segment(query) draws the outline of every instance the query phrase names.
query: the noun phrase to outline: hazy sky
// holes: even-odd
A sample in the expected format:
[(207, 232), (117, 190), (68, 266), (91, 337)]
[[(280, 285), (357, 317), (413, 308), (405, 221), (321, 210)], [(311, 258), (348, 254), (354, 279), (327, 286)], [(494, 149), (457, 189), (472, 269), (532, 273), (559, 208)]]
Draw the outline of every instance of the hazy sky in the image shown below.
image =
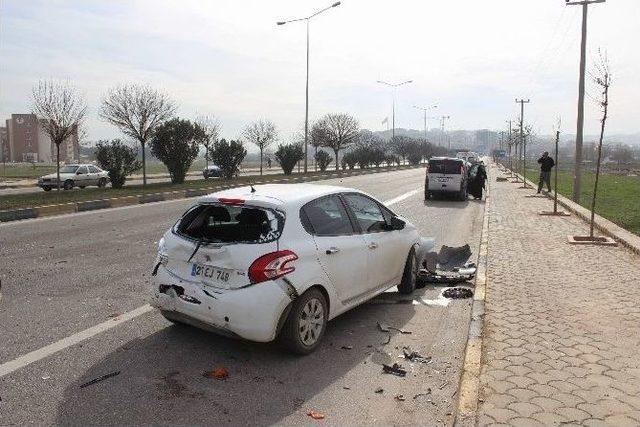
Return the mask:
[[(179, 116), (191, 118), (203, 113), (219, 116), (225, 137), (237, 137), (247, 122), (262, 117), (273, 119), (285, 141), (304, 124), (305, 22), (276, 26), (276, 21), (304, 16), (330, 4), (332, 0), (237, 0), (149, 1), (87, 0), (68, 1), (0, 0), (0, 119), (13, 113), (30, 111), (31, 88), (40, 78), (70, 79), (85, 93), (90, 109), (88, 124), (89, 139), (116, 137), (120, 133), (97, 118), (100, 98), (111, 85), (123, 82), (148, 83), (169, 93), (179, 105)], [(575, 123), (581, 10), (579, 6), (565, 6), (564, 0), (344, 0), (341, 6), (329, 10), (311, 21), (310, 118), (316, 118), (327, 112), (347, 112), (356, 116), (364, 128), (383, 129), (382, 120), (391, 114), (391, 91), (375, 80), (398, 81), (413, 79), (414, 83), (397, 89), (396, 127), (423, 129), (422, 113), (411, 105), (440, 105), (433, 115), (450, 115), (448, 129), (505, 128), (505, 119), (517, 117), (516, 97), (532, 98), (525, 115), (539, 133), (550, 133), (559, 115), (566, 133), (575, 133)], [(610, 0), (590, 7), (588, 54), (589, 63), (596, 59), (599, 47), (607, 49), (614, 78), (609, 129), (611, 133), (639, 132), (640, 66), (640, 0)], [(599, 114), (593, 100), (587, 99), (585, 133), (597, 133)]]

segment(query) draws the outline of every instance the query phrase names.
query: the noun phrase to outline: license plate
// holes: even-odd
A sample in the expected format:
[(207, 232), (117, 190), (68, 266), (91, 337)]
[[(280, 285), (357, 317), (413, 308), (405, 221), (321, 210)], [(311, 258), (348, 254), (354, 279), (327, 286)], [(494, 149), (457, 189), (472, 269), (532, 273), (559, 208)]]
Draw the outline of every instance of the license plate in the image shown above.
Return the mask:
[(192, 264), (191, 275), (193, 277), (201, 277), (221, 282), (228, 282), (231, 274), (230, 270), (225, 269), (206, 265)]
[(451, 179), (447, 177), (438, 177), (437, 180), (438, 182), (443, 183), (447, 182)]

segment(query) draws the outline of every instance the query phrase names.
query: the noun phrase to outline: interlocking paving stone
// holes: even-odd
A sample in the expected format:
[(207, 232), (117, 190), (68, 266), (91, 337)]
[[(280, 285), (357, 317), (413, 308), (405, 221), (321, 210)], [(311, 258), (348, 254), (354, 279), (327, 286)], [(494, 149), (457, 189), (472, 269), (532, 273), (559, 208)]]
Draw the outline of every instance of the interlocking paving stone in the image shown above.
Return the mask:
[[(640, 257), (625, 249), (594, 246), (574, 246), (566, 243), (566, 235), (585, 235), (588, 231), (588, 225), (573, 216), (550, 218), (537, 215), (538, 211), (549, 209), (550, 200), (523, 197), (526, 192), (517, 190), (513, 183), (491, 181), (489, 219), (487, 285), (485, 307), (484, 334), (478, 424), (543, 425), (640, 425), (640, 291), (638, 280), (640, 276)], [(499, 173), (493, 167), (490, 173)]]

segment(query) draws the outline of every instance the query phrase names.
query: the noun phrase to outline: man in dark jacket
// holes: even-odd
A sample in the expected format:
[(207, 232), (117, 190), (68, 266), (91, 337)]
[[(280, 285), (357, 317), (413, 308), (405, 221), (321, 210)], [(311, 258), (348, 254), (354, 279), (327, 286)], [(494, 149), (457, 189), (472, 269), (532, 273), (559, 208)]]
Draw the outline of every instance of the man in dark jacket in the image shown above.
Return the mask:
[(541, 169), (537, 194), (541, 193), (544, 183), (546, 183), (547, 188), (550, 193), (551, 191), (551, 186), (550, 182), (551, 174), (551, 169), (554, 167), (555, 163), (552, 157), (551, 158), (546, 150), (538, 160)]

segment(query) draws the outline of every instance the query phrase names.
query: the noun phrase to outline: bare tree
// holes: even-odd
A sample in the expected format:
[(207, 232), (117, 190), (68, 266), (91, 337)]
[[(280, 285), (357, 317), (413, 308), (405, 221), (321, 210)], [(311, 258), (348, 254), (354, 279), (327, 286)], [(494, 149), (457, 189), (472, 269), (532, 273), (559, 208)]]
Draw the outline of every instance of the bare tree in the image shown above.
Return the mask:
[(86, 115), (87, 107), (84, 97), (77, 89), (68, 82), (41, 81), (32, 89), (33, 99), (33, 114), (42, 119), (41, 123), (44, 130), (56, 147), (57, 190), (60, 191), (60, 145), (75, 134), (79, 135)]
[(143, 185), (146, 185), (145, 145), (152, 138), (155, 131), (158, 126), (173, 116), (175, 112), (174, 102), (165, 94), (154, 89), (147, 85), (124, 84), (111, 89), (103, 99), (100, 114), (101, 118), (119, 128), (122, 133), (136, 140), (141, 144), (142, 150)]
[(209, 152), (211, 145), (218, 140), (221, 132), (221, 125), (219, 121), (215, 116), (211, 115), (204, 115), (200, 116), (196, 119), (196, 123), (204, 132), (204, 137), (202, 143), (205, 149), (205, 167), (208, 168)]
[(359, 132), (359, 122), (352, 116), (345, 113), (340, 113), (336, 114), (327, 114), (316, 123), (323, 128), (326, 140), (323, 146), (332, 149), (335, 155), (336, 170), (339, 170), (339, 151), (347, 147), (358, 140)]
[(599, 50), (599, 63), (596, 64), (594, 72), (591, 75), (593, 82), (601, 89), (601, 98), (598, 102), (602, 110), (601, 128), (598, 145), (598, 151), (596, 167), (596, 172), (591, 207), (590, 230), (590, 238), (594, 239), (594, 224), (595, 208), (602, 153), (602, 147), (606, 121), (608, 116), (609, 96), (609, 90), (611, 83), (611, 75), (609, 67), (607, 55)]
[(268, 120), (262, 120), (262, 119), (249, 124), (245, 129), (243, 134), (246, 139), (257, 146), (260, 151), (260, 176), (263, 172), (263, 156), (264, 150), (270, 146), (277, 138), (277, 131), (274, 123)]

